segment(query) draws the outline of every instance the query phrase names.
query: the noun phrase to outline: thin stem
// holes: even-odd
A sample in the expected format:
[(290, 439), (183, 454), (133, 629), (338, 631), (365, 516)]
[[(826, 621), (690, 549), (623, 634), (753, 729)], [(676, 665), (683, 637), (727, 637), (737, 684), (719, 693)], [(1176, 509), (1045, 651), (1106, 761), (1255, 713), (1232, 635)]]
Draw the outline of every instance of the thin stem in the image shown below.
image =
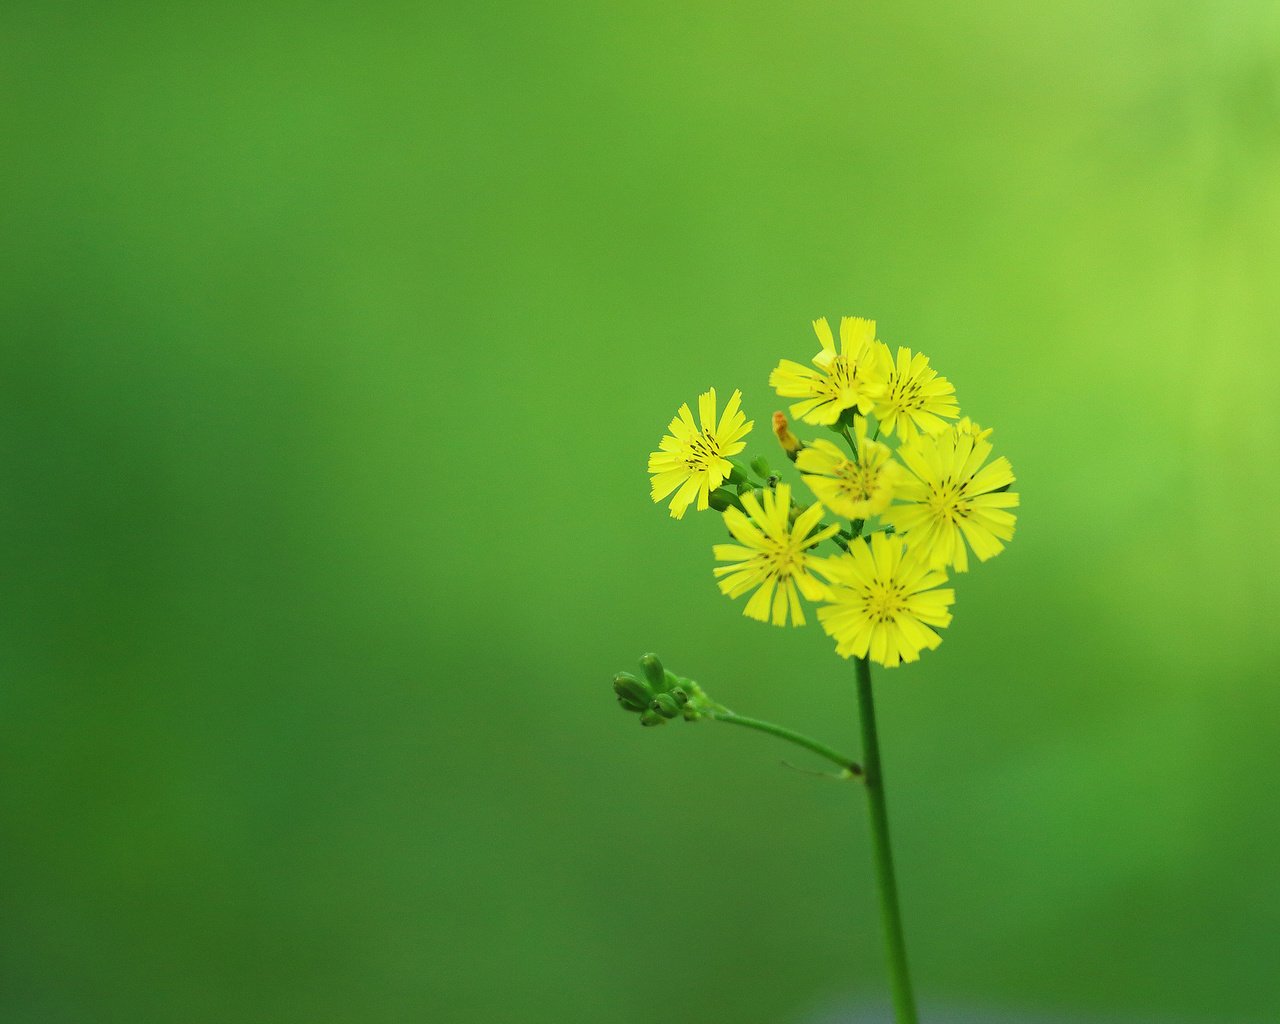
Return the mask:
[[(842, 424), (843, 435), (850, 447), (855, 464), (859, 462), (859, 452), (856, 440), (849, 430), (847, 424)], [(850, 524), (851, 528), (849, 540), (857, 539), (861, 534), (865, 525), (866, 519), (853, 519)]]
[(717, 721), (734, 724), (761, 731), (796, 744), (834, 763), (851, 776), (860, 778), (863, 774), (863, 768), (853, 760), (818, 741), (773, 723), (741, 716), (722, 708), (702, 712), (703, 716)]
[(890, 843), (888, 817), (875, 716), (869, 660), (861, 657), (857, 662), (857, 689), (865, 765), (864, 779), (867, 791), (874, 861), (881, 906), (882, 919), (897, 1024), (917, 1024), (918, 1019), (909, 977), (903, 928)]
[(856, 464), (860, 461), (857, 443), (854, 437), (851, 433), (847, 424), (841, 424), (840, 427), (842, 435), (849, 446), (851, 451), (854, 463)]

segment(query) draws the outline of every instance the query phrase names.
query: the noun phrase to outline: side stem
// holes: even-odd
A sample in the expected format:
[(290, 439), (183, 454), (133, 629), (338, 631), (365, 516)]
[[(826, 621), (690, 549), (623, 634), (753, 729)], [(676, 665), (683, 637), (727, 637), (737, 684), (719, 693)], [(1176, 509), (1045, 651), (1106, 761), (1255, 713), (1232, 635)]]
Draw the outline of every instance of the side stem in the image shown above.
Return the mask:
[(888, 816), (875, 715), (869, 660), (861, 657), (857, 662), (857, 691), (860, 715), (864, 763), (864, 781), (867, 792), (874, 863), (880, 898), (883, 927), (897, 1024), (917, 1024), (918, 1019), (909, 976), (903, 928), (890, 843)]
[(825, 744), (799, 733), (776, 724), (739, 715), (718, 706), (715, 710), (703, 710), (702, 715), (713, 720), (742, 726), (769, 734), (807, 749), (839, 766), (849, 777), (858, 778), (862, 776), (864, 770), (856, 762)]

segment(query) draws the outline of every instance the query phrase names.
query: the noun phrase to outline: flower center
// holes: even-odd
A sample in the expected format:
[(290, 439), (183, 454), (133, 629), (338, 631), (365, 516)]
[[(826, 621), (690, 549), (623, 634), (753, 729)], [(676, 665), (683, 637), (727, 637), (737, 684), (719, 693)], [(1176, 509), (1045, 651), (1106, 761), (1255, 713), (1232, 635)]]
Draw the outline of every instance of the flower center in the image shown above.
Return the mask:
[(884, 622), (892, 620), (906, 610), (905, 593), (901, 585), (895, 582), (882, 583), (877, 581), (867, 586), (864, 595), (864, 609), (868, 617), (877, 622)]
[(972, 507), (967, 498), (968, 479), (954, 482), (950, 476), (929, 484), (928, 507), (935, 518), (953, 523), (959, 519), (968, 517)]
[(756, 557), (763, 572), (770, 577), (780, 581), (802, 573), (805, 565), (805, 551), (792, 539), (787, 543), (770, 542), (769, 550), (759, 553)]
[(903, 409), (923, 408), (924, 401), (921, 384), (914, 378), (894, 376), (890, 384), (890, 402)]
[(859, 379), (859, 365), (855, 360), (846, 355), (841, 354), (834, 357), (829, 374), (832, 385), (837, 390), (845, 392), (855, 392), (861, 388), (861, 383)]
[(842, 482), (846, 491), (853, 497), (860, 500), (870, 500), (877, 490), (881, 468), (877, 465), (861, 465), (848, 461), (840, 464), (836, 471), (836, 475)]
[(687, 469), (692, 471), (705, 468), (714, 460), (720, 458), (720, 447), (713, 432), (705, 429), (701, 434), (695, 436), (688, 441), (684, 462)]

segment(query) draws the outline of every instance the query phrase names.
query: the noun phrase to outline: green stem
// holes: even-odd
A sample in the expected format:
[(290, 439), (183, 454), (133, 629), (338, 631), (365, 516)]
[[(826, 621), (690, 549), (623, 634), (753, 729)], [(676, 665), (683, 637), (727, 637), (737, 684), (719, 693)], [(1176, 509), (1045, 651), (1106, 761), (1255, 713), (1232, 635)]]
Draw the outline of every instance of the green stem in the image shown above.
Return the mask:
[(897, 1024), (917, 1024), (918, 1019), (909, 977), (904, 936), (890, 843), (888, 817), (875, 716), (869, 660), (861, 657), (857, 662), (857, 689), (865, 765), (864, 780), (867, 792), (874, 860)]
[(734, 724), (761, 731), (796, 744), (834, 763), (852, 777), (861, 777), (864, 773), (862, 767), (850, 758), (828, 746), (818, 741), (773, 723), (741, 716), (722, 708), (702, 712), (703, 717), (730, 724)]
[(846, 424), (841, 424), (841, 433), (849, 446), (852, 454), (853, 460), (856, 465), (859, 461), (859, 453), (857, 443)]

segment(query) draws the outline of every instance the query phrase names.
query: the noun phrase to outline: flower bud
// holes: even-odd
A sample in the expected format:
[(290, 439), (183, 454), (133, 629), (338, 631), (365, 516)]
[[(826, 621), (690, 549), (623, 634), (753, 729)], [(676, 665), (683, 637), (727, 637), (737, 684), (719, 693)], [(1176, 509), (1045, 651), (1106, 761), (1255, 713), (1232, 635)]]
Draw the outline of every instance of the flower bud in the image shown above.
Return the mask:
[(666, 690), (665, 671), (660, 660), (656, 654), (648, 653), (641, 657), (640, 665), (650, 686), (655, 691), (661, 691)]
[(656, 711), (664, 717), (668, 719), (676, 717), (679, 713), (680, 709), (676, 702), (669, 693), (659, 693), (650, 704), (650, 709)]
[(754, 473), (761, 478), (768, 478), (772, 472), (768, 461), (762, 456), (758, 456), (751, 461), (750, 465)]
[(656, 710), (649, 708), (644, 711), (640, 717), (640, 725), (647, 727), (665, 724), (666, 718)]
[(726, 487), (720, 487), (710, 493), (708, 499), (710, 507), (716, 511), (723, 512), (728, 508), (738, 506), (737, 494), (732, 490)]
[(799, 451), (805, 448), (803, 444), (789, 428), (788, 420), (782, 412), (774, 412), (773, 417), (773, 430), (781, 447), (790, 461), (794, 462), (798, 456)]
[(613, 678), (613, 688), (621, 704), (629, 710), (640, 712), (646, 710), (653, 698), (653, 690), (648, 684), (625, 672), (619, 672)]

